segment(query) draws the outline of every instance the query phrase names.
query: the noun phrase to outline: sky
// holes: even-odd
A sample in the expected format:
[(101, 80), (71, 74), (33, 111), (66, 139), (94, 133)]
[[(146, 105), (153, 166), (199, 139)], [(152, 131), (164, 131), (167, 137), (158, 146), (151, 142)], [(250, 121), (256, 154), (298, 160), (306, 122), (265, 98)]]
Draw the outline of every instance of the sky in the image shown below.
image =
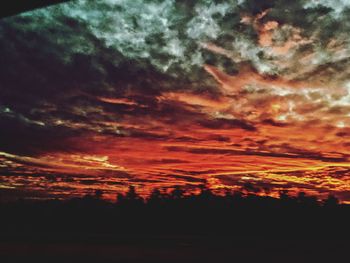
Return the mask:
[(238, 191), (249, 185), (264, 195), (278, 196), (279, 191), (286, 190), (292, 193), (304, 192), (322, 198), (331, 193), (345, 203), (350, 203), (350, 4), (347, 0), (294, 0), (211, 0), (186, 1), (182, 0), (106, 0), (96, 1), (78, 0), (28, 12), (0, 20), (0, 196), (4, 199), (29, 198), (37, 199), (74, 197), (92, 193), (98, 189), (103, 190), (105, 198), (112, 199), (132, 184), (140, 194), (147, 196), (154, 187), (167, 191), (176, 186), (182, 186), (190, 194), (204, 183), (215, 192)]

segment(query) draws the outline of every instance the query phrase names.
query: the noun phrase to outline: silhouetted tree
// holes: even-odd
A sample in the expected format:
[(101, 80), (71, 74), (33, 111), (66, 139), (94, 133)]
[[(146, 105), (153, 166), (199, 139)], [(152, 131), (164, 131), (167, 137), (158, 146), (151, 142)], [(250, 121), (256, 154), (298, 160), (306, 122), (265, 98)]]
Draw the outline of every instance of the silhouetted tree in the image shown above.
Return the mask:
[(162, 198), (162, 194), (160, 190), (158, 188), (154, 188), (156, 189), (153, 189), (150, 195), (149, 200), (158, 200)]
[(99, 189), (95, 190), (95, 198), (98, 199), (102, 199), (103, 195), (103, 191)]
[(291, 196), (289, 195), (289, 191), (285, 189), (281, 190), (279, 192), (279, 197), (281, 201), (287, 201), (291, 200)]
[(239, 200), (243, 198), (243, 193), (239, 191), (234, 191), (233, 195), (233, 199)]
[(208, 199), (212, 197), (213, 197), (213, 193), (212, 192), (208, 186), (204, 184), (203, 184), (199, 186), (200, 190), (200, 192), (199, 197), (203, 198)]
[(259, 187), (258, 187), (249, 182), (246, 183), (242, 186), (242, 190), (247, 193), (250, 194), (256, 194), (262, 191), (261, 190)]
[(146, 202), (139, 196), (134, 187), (130, 186), (126, 193), (118, 195), (118, 205), (113, 205), (103, 200), (95, 198), (102, 196), (103, 192), (97, 191), (86, 196), (65, 201), (60, 200), (36, 202), (24, 200), (15, 204), (4, 204), (0, 206), (0, 223), (5, 226), (4, 231), (17, 234), (24, 229), (30, 233), (41, 231), (46, 234), (49, 229), (54, 234), (59, 234), (63, 230), (74, 233), (78, 232), (91, 234), (108, 233), (116, 236), (120, 233), (127, 234), (186, 234), (205, 234), (225, 233), (235, 235), (287, 235), (309, 235), (313, 237), (318, 234), (350, 236), (350, 230), (348, 223), (350, 219), (350, 205), (338, 205), (338, 200), (331, 195), (321, 202), (312, 196), (308, 196), (302, 192), (296, 198), (288, 196), (288, 191), (280, 190), (280, 199), (250, 194), (246, 196), (239, 192), (227, 192), (225, 196), (216, 195), (204, 184), (200, 186), (201, 193), (197, 195), (184, 195), (181, 187), (175, 187), (170, 196), (158, 189), (154, 189)]
[(175, 187), (172, 191), (170, 195), (171, 198), (174, 199), (179, 199), (183, 198), (184, 192), (183, 188), (182, 190), (180, 186), (175, 186)]
[(304, 192), (299, 192), (297, 198), (297, 202), (303, 205), (311, 206), (315, 206), (318, 205), (317, 198), (313, 196), (309, 196)]
[(137, 194), (134, 186), (130, 185), (127, 192), (125, 196), (127, 200), (128, 199), (133, 200), (133, 199), (137, 199)]
[(339, 204), (339, 200), (334, 196), (335, 195), (329, 194), (327, 198), (324, 200), (323, 201), (323, 205), (327, 207), (334, 207), (338, 205)]
[(152, 204), (158, 204), (163, 203), (168, 199), (168, 195), (164, 192), (160, 191), (160, 190), (156, 188), (154, 189), (153, 189), (148, 199), (148, 202)]
[(129, 201), (130, 202), (139, 203), (143, 201), (141, 197), (140, 197), (136, 191), (135, 187), (131, 185), (130, 185), (126, 194), (125, 195), (125, 200)]
[(117, 195), (116, 202), (119, 203), (123, 203), (125, 200), (125, 195), (122, 193), (118, 193)]
[(230, 189), (226, 189), (225, 192), (225, 198), (231, 198), (233, 196), (234, 192)]
[(302, 203), (303, 202), (305, 201), (306, 197), (306, 193), (304, 192), (299, 192), (297, 198), (298, 201)]

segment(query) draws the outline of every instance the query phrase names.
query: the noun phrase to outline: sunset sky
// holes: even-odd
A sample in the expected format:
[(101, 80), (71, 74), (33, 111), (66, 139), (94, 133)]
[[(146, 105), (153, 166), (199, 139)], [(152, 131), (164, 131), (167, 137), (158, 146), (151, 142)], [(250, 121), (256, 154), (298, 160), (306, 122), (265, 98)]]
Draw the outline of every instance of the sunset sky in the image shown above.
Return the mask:
[(36, 10), (0, 20), (0, 197), (7, 199), (24, 197), (31, 198), (66, 198), (88, 194), (100, 188), (110, 200), (133, 184), (139, 193), (146, 195), (154, 188), (169, 189), (179, 184), (190, 193), (199, 185), (206, 184), (215, 191), (238, 190), (247, 183), (262, 189), (264, 194), (276, 196), (279, 190), (289, 190), (292, 194), (302, 191), (322, 198), (331, 193), (344, 202), (350, 203), (350, 4), (347, 0), (270, 0), (200, 0), (196, 1), (174, 0), (106, 0), (100, 1), (80, 0)]

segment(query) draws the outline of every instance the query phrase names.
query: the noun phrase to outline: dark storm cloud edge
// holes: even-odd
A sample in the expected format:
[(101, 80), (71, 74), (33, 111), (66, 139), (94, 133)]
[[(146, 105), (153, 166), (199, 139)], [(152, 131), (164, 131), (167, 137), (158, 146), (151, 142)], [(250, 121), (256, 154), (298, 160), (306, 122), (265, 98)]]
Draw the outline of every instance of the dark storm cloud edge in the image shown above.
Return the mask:
[[(154, 83), (130, 83), (135, 88), (145, 86), (143, 91), (151, 92), (152, 88), (156, 90), (167, 88), (172, 89), (200, 87), (205, 88), (213, 84), (200, 67), (206, 62), (229, 68), (229, 63), (236, 64), (220, 56), (214, 55), (198, 47), (198, 41), (211, 41), (220, 46), (231, 45), (235, 39), (242, 37), (248, 42), (257, 42), (257, 36), (250, 26), (240, 24), (240, 14), (255, 14), (268, 9), (272, 10), (262, 19), (266, 20), (275, 20), (283, 24), (290, 24), (303, 28), (303, 34), (309, 36), (322, 27), (320, 38), (325, 43), (334, 36), (341, 36), (349, 30), (346, 23), (340, 21), (346, 20), (348, 12), (346, 8), (335, 18), (330, 7), (318, 5), (305, 9), (307, 1), (296, 1), (292, 4), (288, 1), (197, 1), (195, 5), (184, 1), (103, 1), (74, 1), (70, 3), (52, 7), (17, 17), (3, 20), (1, 24), (1, 35), (4, 40), (2, 48), (6, 64), (16, 65), (14, 69), (5, 71), (2, 77), (9, 75), (5, 85), (13, 83), (36, 86), (41, 96), (47, 97), (52, 91), (57, 92), (68, 89), (78, 83), (82, 89), (86, 88), (90, 91), (107, 91), (110, 85), (115, 86), (119, 82), (135, 80), (135, 74), (148, 74), (158, 80), (166, 76), (176, 77), (176, 81), (171, 78), (154, 87)], [(19, 73), (25, 74), (23, 83), (19, 83), (13, 76)], [(11, 58), (22, 58), (22, 63), (12, 63)], [(200, 11), (207, 15), (208, 24), (204, 23)], [(155, 15), (148, 20), (138, 10), (143, 10), (145, 16)], [(39, 78), (38, 74), (45, 75), (46, 81)], [(209, 83), (203, 87), (202, 78)], [(193, 58), (193, 54), (199, 55), (198, 61)], [(67, 84), (62, 86), (63, 78)], [(156, 16), (157, 11), (164, 11)], [(322, 16), (324, 20), (315, 19)], [(239, 65), (231, 65), (237, 69)], [(23, 85), (15, 85), (24, 89)], [(170, 47), (164, 47), (170, 43)], [(58, 79), (58, 84), (54, 84)]]

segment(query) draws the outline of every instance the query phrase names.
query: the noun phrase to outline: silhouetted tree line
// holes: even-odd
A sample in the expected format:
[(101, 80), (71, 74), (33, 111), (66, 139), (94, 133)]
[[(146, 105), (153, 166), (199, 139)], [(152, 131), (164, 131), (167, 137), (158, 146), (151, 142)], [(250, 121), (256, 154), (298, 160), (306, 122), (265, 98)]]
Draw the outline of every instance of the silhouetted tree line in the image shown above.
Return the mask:
[(116, 202), (110, 202), (103, 200), (103, 191), (97, 190), (95, 194), (68, 200), (52, 200), (31, 202), (24, 200), (0, 205), (0, 223), (3, 229), (1, 234), (5, 238), (16, 238), (21, 237), (34, 238), (63, 238), (97, 236), (103, 236), (107, 239), (122, 236), (145, 235), (207, 235), (231, 237), (281, 237), (285, 238), (316, 237), (337, 237), (348, 238), (350, 233), (350, 206), (339, 203), (338, 199), (330, 194), (325, 200), (319, 201), (315, 197), (300, 193), (296, 196), (292, 196), (286, 191), (281, 191), (278, 198), (258, 195), (247, 186), (243, 192), (234, 192), (228, 191), (223, 195), (217, 195), (205, 186), (201, 186), (199, 194), (186, 195), (184, 190), (180, 187), (176, 187), (169, 193), (155, 188), (147, 199), (143, 199), (131, 185), (125, 194), (118, 194)]

